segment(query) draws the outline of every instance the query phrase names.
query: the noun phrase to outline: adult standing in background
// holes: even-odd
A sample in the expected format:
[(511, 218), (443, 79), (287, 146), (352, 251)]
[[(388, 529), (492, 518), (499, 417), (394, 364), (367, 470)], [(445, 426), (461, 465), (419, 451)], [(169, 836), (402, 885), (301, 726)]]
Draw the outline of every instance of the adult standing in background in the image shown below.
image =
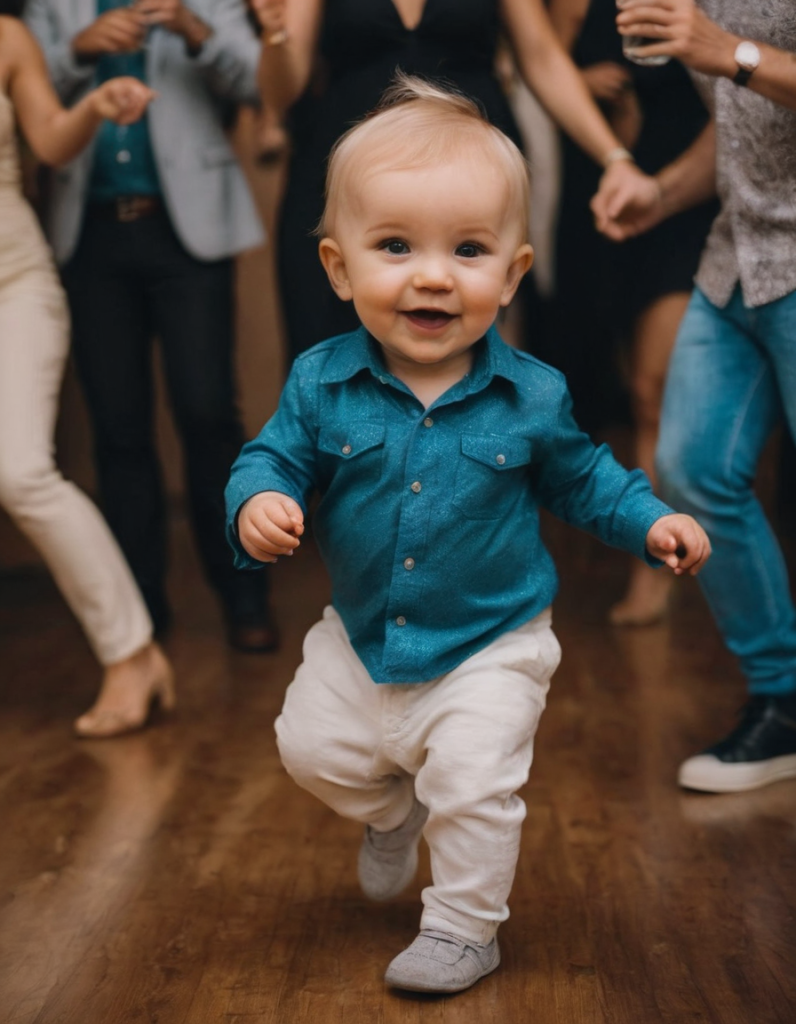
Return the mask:
[(728, 648), (738, 656), (751, 694), (738, 727), (724, 739), (682, 763), (678, 780), (685, 787), (717, 792), (751, 789), (796, 774), (796, 615), (783, 554), (752, 488), (763, 446), (784, 418), (792, 435), (796, 434), (796, 11), (792, 0), (768, 0), (763, 4), (731, 0), (627, 0), (618, 18), (621, 33), (651, 38), (646, 54), (671, 54), (693, 71), (708, 100), (714, 121), (685, 153), (648, 180), (644, 199), (605, 185), (592, 202), (599, 227), (617, 241), (645, 231), (717, 189), (722, 208), (712, 227), (670, 367), (664, 403), (657, 462), (664, 496), (697, 517), (711, 537), (714, 553), (701, 584)]
[(251, 0), (265, 31), (260, 77), (264, 102), (286, 115), (293, 147), (286, 191), (281, 209), (279, 245), (280, 283), (291, 356), (332, 335), (356, 328), (354, 310), (334, 296), (318, 257), (313, 231), (322, 213), (326, 159), (334, 142), (347, 128), (375, 107), (398, 67), (406, 73), (447, 82), (481, 104), (490, 120), (521, 146), (521, 141), (505, 95), (494, 70), (498, 35), (505, 33), (521, 76), (552, 117), (604, 168), (608, 180), (625, 182), (629, 190), (641, 176), (632, 164), (632, 158), (607, 125), (550, 25), (542, 0)]
[(69, 344), (68, 317), (64, 295), (34, 213), (23, 198), (15, 129), (18, 124), (38, 159), (56, 165), (72, 159), (90, 141), (106, 117), (125, 127), (141, 117), (153, 95), (141, 82), (128, 78), (108, 82), (89, 92), (68, 111), (62, 108), (48, 81), (46, 67), (35, 41), (15, 17), (15, 5), (0, 0), (0, 503), (45, 559), (64, 597), (80, 623), (103, 670), (102, 689), (93, 707), (74, 724), (79, 735), (110, 737), (144, 725), (153, 699), (173, 707), (174, 695), (171, 667), (152, 637), (152, 624), (131, 574), (105, 522), (87, 497), (59, 473), (54, 461), (54, 434), (61, 383)]
[(43, 48), (54, 84), (63, 102), (72, 105), (97, 83), (122, 72), (140, 78), (159, 96), (148, 117), (128, 129), (104, 128), (95, 145), (55, 176), (47, 227), (72, 307), (74, 353), (93, 425), (100, 489), (107, 518), (131, 566), (158, 630), (167, 627), (171, 615), (166, 596), (166, 506), (153, 433), (152, 340), (160, 338), (168, 390), (184, 453), (191, 520), (206, 576), (221, 600), (231, 645), (249, 651), (274, 649), (277, 639), (266, 603), (265, 579), (233, 570), (224, 538), (223, 489), (243, 437), (234, 387), (234, 255), (264, 241), (259, 217), (241, 169), (223, 130), (229, 104), (258, 102), (256, 75), (259, 47), (242, 0), (135, 0), (29, 0), (25, 18)]
[[(582, 403), (595, 412), (605, 409), (601, 385), (611, 385), (603, 367), (609, 366), (616, 380), (618, 359), (613, 344), (617, 336), (628, 351), (634, 461), (656, 486), (654, 461), (667, 368), (704, 244), (717, 208), (715, 201), (705, 202), (664, 221), (652, 231), (617, 248), (596, 232), (588, 205), (598, 185), (598, 176), (579, 151), (564, 139), (564, 182), (556, 249), (557, 292), (549, 342), (550, 361), (567, 374), (577, 417)], [(616, 25), (616, 0), (550, 0), (550, 15), (565, 45), (572, 50), (588, 86), (644, 172), (654, 174), (688, 147), (705, 127), (710, 117), (684, 67), (675, 60), (663, 66), (640, 66), (625, 59)], [(631, 568), (626, 595), (608, 611), (613, 625), (648, 625), (659, 621), (666, 613), (672, 580), (639, 560)]]

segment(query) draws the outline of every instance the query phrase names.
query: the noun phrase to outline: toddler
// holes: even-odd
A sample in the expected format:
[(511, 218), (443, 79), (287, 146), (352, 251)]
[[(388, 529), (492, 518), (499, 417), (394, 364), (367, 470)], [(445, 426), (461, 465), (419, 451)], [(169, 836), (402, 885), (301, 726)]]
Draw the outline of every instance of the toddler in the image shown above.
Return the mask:
[(710, 553), (709, 541), (697, 522), (658, 501), (641, 471), (628, 472), (574, 424), (564, 379), (557, 371), (504, 344), (493, 326), (500, 308), (509, 304), (534, 255), (527, 239), (529, 180), (523, 156), (468, 100), (416, 79), (401, 78), (377, 112), (346, 134), (332, 151), (319, 250), (330, 280), (339, 297), (353, 301), (362, 325), (358, 331), (323, 342), (296, 360), (275, 415), (238, 456), (227, 491), (229, 534), (238, 567), (253, 567), (293, 553), (300, 543), (309, 498), (320, 492), (313, 530), (332, 580), (332, 604), (306, 637), (302, 660), (275, 728), (283, 764), (296, 781), (338, 812), (366, 826), (358, 864), (361, 889), (373, 899), (386, 901), (414, 879), (421, 832), (430, 846), (432, 885), (424, 890), (420, 935), (387, 967), (386, 982), (413, 991), (456, 993), (498, 967), (497, 925), (506, 920), (525, 807), (517, 792), (528, 778), (536, 729), (561, 651), (550, 625), (557, 574), (539, 535), (540, 506), (655, 565), (663, 561), (677, 573), (696, 573)]

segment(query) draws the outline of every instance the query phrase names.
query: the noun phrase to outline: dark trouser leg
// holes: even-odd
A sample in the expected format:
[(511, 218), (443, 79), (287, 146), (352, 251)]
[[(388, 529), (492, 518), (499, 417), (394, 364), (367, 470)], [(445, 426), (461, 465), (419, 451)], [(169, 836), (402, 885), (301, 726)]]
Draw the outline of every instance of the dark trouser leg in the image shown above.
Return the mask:
[(208, 579), (221, 600), (231, 621), (261, 624), (265, 611), (266, 573), (241, 572), (233, 569), (232, 556), (224, 535), (225, 510), (223, 493), (232, 463), (242, 447), (243, 433), (236, 405), (233, 360), (234, 338), (234, 267), (231, 259), (205, 262), (194, 259), (182, 247), (167, 224), (159, 222), (157, 275), (151, 282), (149, 293), (155, 329), (161, 339), (170, 398), (183, 444), (191, 518), (199, 552)]

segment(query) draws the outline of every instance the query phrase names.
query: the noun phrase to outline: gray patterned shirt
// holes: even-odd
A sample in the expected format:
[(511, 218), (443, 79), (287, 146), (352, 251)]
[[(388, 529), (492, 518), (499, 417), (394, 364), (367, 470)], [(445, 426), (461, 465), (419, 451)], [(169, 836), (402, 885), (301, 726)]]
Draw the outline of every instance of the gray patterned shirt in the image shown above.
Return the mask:
[[(726, 79), (694, 73), (694, 77), (715, 119), (717, 142), (717, 187), (722, 206), (709, 235), (696, 277), (697, 285), (715, 305), (725, 306), (740, 280), (745, 305), (755, 308), (796, 291), (796, 113)], [(721, 27), (746, 39), (765, 43), (796, 54), (796, 0), (697, 0), (699, 6)]]

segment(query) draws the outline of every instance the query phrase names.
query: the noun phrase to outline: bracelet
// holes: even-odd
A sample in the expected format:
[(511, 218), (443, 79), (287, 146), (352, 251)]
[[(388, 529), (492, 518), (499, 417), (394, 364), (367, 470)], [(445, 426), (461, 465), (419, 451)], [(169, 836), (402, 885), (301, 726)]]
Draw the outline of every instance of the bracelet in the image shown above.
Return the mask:
[(267, 33), (264, 39), (265, 45), (269, 47), (274, 47), (282, 45), (287, 41), (289, 37), (288, 33), (284, 28), (273, 32)]
[(635, 159), (632, 153), (624, 147), (619, 146), (609, 151), (603, 159), (603, 166), (605, 170), (613, 163), (617, 161), (629, 161), (635, 163)]

